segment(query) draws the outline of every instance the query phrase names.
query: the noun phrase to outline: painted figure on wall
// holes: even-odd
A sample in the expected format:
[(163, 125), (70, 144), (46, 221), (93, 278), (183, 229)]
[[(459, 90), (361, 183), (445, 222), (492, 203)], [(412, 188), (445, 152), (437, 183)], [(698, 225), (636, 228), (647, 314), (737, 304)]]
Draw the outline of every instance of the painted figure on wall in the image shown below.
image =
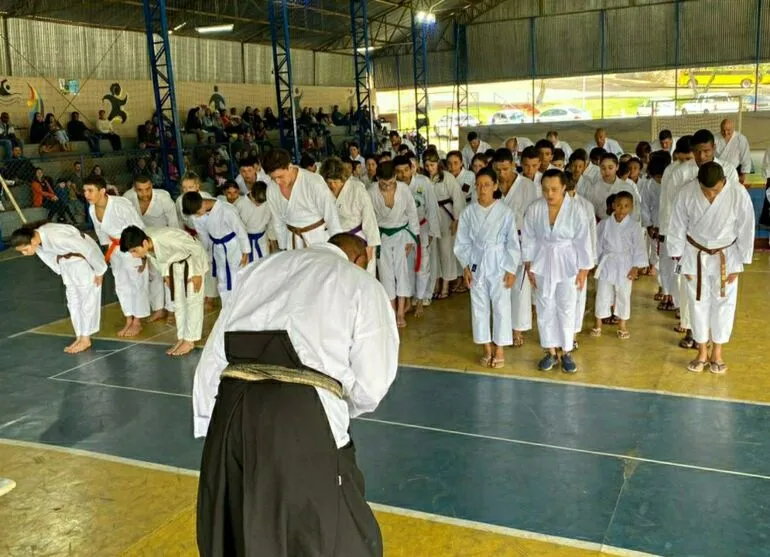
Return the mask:
[(213, 93), (209, 100), (209, 106), (213, 106), (214, 109), (218, 111), (226, 110), (226, 102), (224, 96), (220, 93), (217, 85), (214, 84)]
[(10, 82), (6, 79), (2, 79), (0, 82), (0, 104), (6, 105), (11, 104), (15, 102), (21, 98), (19, 94), (12, 91)]
[(45, 114), (43, 99), (35, 87), (28, 83), (29, 93), (29, 97), (26, 103), (29, 110), (28, 115), (30, 123), (34, 121), (36, 113)]
[(113, 121), (119, 118), (121, 123), (125, 123), (129, 117), (123, 107), (128, 103), (128, 95), (122, 91), (122, 89), (119, 83), (114, 83), (110, 86), (109, 93), (102, 98), (103, 101), (108, 101), (110, 105), (110, 110), (106, 120)]

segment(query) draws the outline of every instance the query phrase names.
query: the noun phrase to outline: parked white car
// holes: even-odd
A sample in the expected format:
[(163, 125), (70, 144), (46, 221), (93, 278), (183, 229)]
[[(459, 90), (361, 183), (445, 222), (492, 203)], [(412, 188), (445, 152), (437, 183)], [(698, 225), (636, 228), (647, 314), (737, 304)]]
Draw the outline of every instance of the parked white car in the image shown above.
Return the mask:
[(725, 93), (704, 93), (698, 95), (696, 98), (683, 104), (681, 108), (681, 114), (704, 114), (718, 112), (738, 112), (740, 107), (740, 103), (738, 99)]
[(489, 125), (512, 124), (519, 124), (527, 121), (527, 116), (522, 110), (514, 109), (505, 109), (494, 114), (489, 120)]
[(561, 107), (556, 107), (545, 110), (536, 117), (536, 122), (555, 122), (575, 120), (588, 120), (592, 119), (592, 114), (588, 111), (574, 107), (566, 106)]
[(637, 116), (644, 117), (648, 117), (652, 116), (653, 112), (658, 116), (676, 116), (676, 103), (674, 100), (666, 99), (649, 99), (637, 107)]
[(440, 118), (434, 127), (434, 131), (437, 137), (448, 137), (451, 139), (457, 139), (459, 136), (459, 127), (475, 127), (480, 125), (480, 122), (474, 117), (467, 114), (463, 114), (459, 117), (455, 114), (453, 115), (447, 115)]

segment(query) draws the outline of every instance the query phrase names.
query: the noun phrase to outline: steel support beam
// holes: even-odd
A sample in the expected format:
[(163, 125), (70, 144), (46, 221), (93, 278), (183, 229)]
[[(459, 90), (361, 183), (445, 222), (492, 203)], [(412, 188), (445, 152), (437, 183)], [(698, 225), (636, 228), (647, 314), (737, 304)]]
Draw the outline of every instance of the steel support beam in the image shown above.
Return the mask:
[(454, 26), (455, 44), (455, 93), (456, 107), (458, 118), (458, 125), (461, 125), (461, 116), (469, 113), (468, 80), (468, 60), (467, 27), (465, 24), (455, 22)]
[(180, 176), (185, 172), (184, 158), (180, 130), (180, 120), (176, 103), (174, 79), (169, 40), (165, 0), (143, 0), (146, 33), (155, 100), (161, 153), (162, 158), (161, 165), (167, 190), (172, 191), (177, 187), (170, 181), (168, 159), (172, 155)]
[(427, 30), (425, 24), (416, 20), (416, 13), (413, 8), (411, 15), (412, 22), (413, 62), (416, 119), (415, 123), (417, 156), (421, 156), (429, 142), (429, 106), (427, 78)]
[(364, 152), (375, 152), (376, 141), (375, 143), (373, 116), (370, 85), (371, 81), (371, 58), (369, 50), (367, 7), (367, 0), (350, 0), (350, 13), (353, 44), (353, 51), (357, 105), (357, 110), (356, 114), (358, 127), (359, 145)]
[[(295, 108), (290, 46), (288, 10), (287, 0), (270, 0), (268, 4), (273, 56), (277, 106), (280, 124), (280, 142), (282, 147), (291, 153), (295, 162), (299, 161), (300, 153), (297, 130), (297, 116)], [(289, 120), (284, 122), (283, 113), (288, 112)]]

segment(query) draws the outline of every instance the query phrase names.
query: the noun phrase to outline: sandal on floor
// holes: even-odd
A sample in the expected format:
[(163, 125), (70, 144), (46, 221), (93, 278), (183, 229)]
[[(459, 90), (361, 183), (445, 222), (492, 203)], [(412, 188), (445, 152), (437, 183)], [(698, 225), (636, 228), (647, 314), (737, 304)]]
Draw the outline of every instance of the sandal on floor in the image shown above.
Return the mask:
[(458, 294), (462, 294), (468, 292), (468, 289), (464, 286), (460, 286), (453, 290), (453, 293)]
[(493, 358), (490, 354), (490, 356), (485, 356), (480, 359), (480, 365), (484, 367), (489, 367), (492, 362)]
[(672, 301), (662, 301), (657, 307), (658, 310), (663, 311), (674, 311), (676, 308), (673, 303)]
[(662, 301), (664, 297), (664, 294), (660, 292), (659, 292), (655, 294), (653, 298), (656, 301)]
[(447, 293), (438, 293), (440, 294), (435, 294), (433, 297), (433, 299), (437, 300), (441, 300), (445, 299), (449, 297), (449, 294)]
[(515, 348), (517, 348), (523, 346), (525, 342), (523, 336), (518, 336), (514, 335), (513, 340), (513, 344), (511, 345)]
[(723, 362), (710, 362), (710, 372), (714, 374), (724, 374), (727, 370), (727, 365)]
[(626, 340), (630, 339), (630, 335), (629, 331), (624, 331), (618, 330), (617, 333), (617, 337), (622, 340)]
[(678, 345), (680, 348), (689, 349), (693, 348), (697, 345), (692, 337), (685, 337), (680, 341)]
[(504, 367), (505, 363), (505, 359), (500, 359), (492, 358), (491, 363), (491, 367), (497, 369)]
[(682, 334), (686, 332), (688, 330), (680, 326), (677, 326), (673, 328), (674, 332)]
[(579, 348), (579, 344), (577, 340), (576, 339), (573, 343), (573, 351), (577, 351)]
[(688, 365), (687, 369), (691, 372), (699, 373), (703, 371), (705, 366), (710, 362), (697, 360), (692, 360)]
[(590, 336), (595, 337), (600, 337), (602, 333), (602, 330), (599, 328), (592, 328), (590, 332)]

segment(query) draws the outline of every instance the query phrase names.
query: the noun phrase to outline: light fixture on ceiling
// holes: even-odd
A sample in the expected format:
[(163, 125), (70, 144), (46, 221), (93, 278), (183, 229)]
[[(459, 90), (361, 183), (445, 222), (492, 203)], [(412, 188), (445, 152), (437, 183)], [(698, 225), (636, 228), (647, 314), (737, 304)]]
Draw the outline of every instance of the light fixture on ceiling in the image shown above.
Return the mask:
[(173, 32), (177, 32), (184, 28), (187, 24), (186, 20), (185, 22), (182, 23), (176, 26), (172, 29)]
[(214, 25), (210, 26), (196, 27), (195, 30), (200, 34), (211, 34), (232, 32), (235, 24), (223, 24), (221, 25)]
[(415, 20), (417, 23), (428, 24), (434, 24), (436, 21), (436, 17), (434, 13), (421, 10), (415, 14)]

